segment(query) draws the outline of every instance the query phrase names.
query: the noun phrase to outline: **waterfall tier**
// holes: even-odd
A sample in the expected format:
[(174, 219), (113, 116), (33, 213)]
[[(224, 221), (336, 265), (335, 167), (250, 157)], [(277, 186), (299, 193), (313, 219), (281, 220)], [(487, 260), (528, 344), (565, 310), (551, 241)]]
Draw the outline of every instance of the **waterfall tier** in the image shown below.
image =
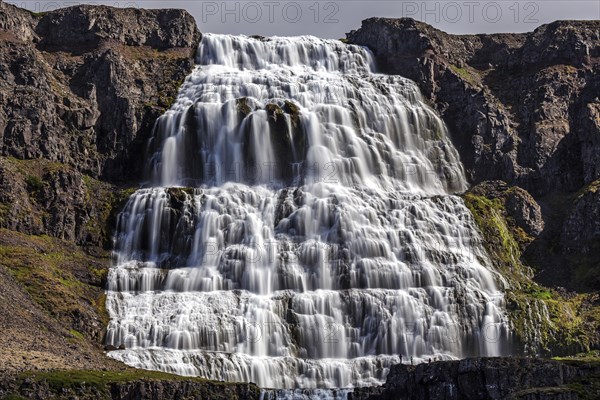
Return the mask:
[(133, 194), (118, 218), (115, 264), (109, 272), (107, 306), (111, 316), (106, 343), (127, 348), (109, 354), (133, 366), (228, 381), (252, 381), (263, 387), (284, 389), (349, 388), (381, 383), (394, 362), (498, 354), (507, 352), (508, 325), (503, 310), (503, 298), (470, 212), (455, 194), (467, 188), (461, 164), (442, 121), (425, 105), (415, 84), (400, 77), (373, 73), (373, 56), (362, 47), (308, 37), (263, 39), (222, 35), (204, 35), (198, 53), (198, 68), (185, 80), (175, 104), (157, 122), (149, 147), (148, 180), (152, 185)]

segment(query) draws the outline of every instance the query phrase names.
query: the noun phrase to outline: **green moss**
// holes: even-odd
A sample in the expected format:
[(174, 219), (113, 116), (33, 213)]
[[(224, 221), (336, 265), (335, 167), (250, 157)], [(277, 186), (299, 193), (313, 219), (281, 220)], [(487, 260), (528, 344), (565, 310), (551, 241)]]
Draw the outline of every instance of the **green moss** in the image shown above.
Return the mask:
[(36, 192), (42, 189), (44, 185), (44, 184), (41, 178), (37, 176), (33, 175), (30, 175), (26, 176), (25, 181), (30, 192)]
[(489, 199), (485, 197), (467, 193), (464, 197), (465, 204), (470, 209), (481, 232), (487, 252), (508, 284), (505, 294), (510, 319), (515, 333), (527, 352), (562, 353), (571, 352), (573, 348), (589, 349), (592, 344), (597, 342), (598, 328), (600, 327), (599, 308), (589, 304), (587, 295), (579, 295), (566, 298), (556, 291), (539, 285), (533, 281), (532, 270), (521, 261), (521, 248), (518, 237), (523, 234), (509, 221), (501, 199)]
[[(21, 374), (19, 378), (21, 382), (28, 380), (32, 382), (43, 382), (49, 387), (50, 391), (62, 397), (71, 392), (80, 393), (92, 391), (91, 395), (101, 398), (110, 398), (112, 384), (127, 383), (141, 381), (145, 382), (160, 381), (181, 381), (204, 384), (205, 388), (199, 387), (195, 397), (202, 398), (237, 399), (235, 388), (240, 384), (235, 383), (211, 381), (201, 378), (179, 376), (161, 372), (130, 369), (119, 371), (72, 370), (40, 372), (26, 372)], [(259, 398), (260, 390), (254, 385), (250, 384), (249, 398)]]
[(300, 110), (298, 106), (294, 103), (290, 101), (286, 100), (284, 103), (283, 111), (289, 114), (294, 128), (299, 127), (300, 123)]
[[(83, 178), (86, 202), (94, 205), (96, 216), (87, 220), (85, 228), (89, 235), (95, 236), (107, 249), (111, 245), (112, 241), (113, 229), (118, 213), (122, 209), (126, 202), (136, 189), (131, 187), (116, 190), (111, 185), (88, 176), (84, 174)], [(94, 270), (92, 273), (102, 279), (105, 270)]]
[(194, 195), (194, 188), (186, 187), (171, 187), (167, 189), (167, 192), (171, 198), (173, 200), (178, 201), (176, 202), (182, 203), (189, 199), (190, 197)]
[(340, 38), (339, 41), (346, 44), (350, 42), (349, 41), (347, 38)]
[(480, 84), (480, 78), (477, 72), (473, 68), (469, 67), (459, 67), (455, 65), (450, 65), (451, 70), (462, 79), (472, 85), (476, 86)]
[(39, 373), (24, 373), (21, 377), (39, 380), (46, 380), (52, 388), (59, 389), (67, 387), (74, 387), (84, 383), (97, 386), (101, 386), (110, 383), (127, 382), (137, 380), (160, 380), (183, 381), (208, 382), (207, 380), (200, 378), (190, 378), (161, 372), (132, 369), (121, 371), (68, 370), (62, 371), (54, 371)]
[(243, 97), (236, 100), (236, 104), (238, 112), (244, 116), (245, 116), (251, 113), (252, 111), (249, 104), (248, 99), (247, 97)]
[(106, 326), (109, 324), (110, 318), (108, 311), (106, 308), (106, 292), (105, 294), (104, 292), (99, 295), (97, 299), (95, 300), (94, 305), (98, 313), (100, 319), (103, 325)]
[(504, 209), (500, 199), (490, 199), (469, 193), (464, 196), (465, 204), (470, 210), (485, 240), (486, 247), (496, 261), (499, 261), (504, 273), (515, 273), (519, 274), (528, 273), (522, 266), (519, 261), (520, 249), (519, 245), (514, 238), (506, 221)]
[(271, 103), (265, 106), (265, 109), (270, 117), (277, 119), (277, 117), (281, 116), (285, 113), (284, 112), (279, 105)]
[(76, 330), (72, 329), (69, 332), (72, 336), (78, 340), (85, 340), (84, 335)]
[(22, 396), (15, 394), (8, 394), (4, 396), (3, 395), (2, 400), (25, 400), (26, 398)]
[(164, 109), (166, 110), (170, 109), (173, 104), (176, 100), (174, 96), (170, 96), (163, 93), (161, 93), (160, 95), (159, 93), (158, 105)]
[(96, 306), (94, 301), (98, 292), (103, 292), (101, 288), (85, 283), (73, 271), (84, 271), (87, 265), (108, 265), (108, 259), (100, 259), (89, 256), (72, 243), (45, 236), (26, 235), (4, 229), (0, 229), (0, 262), (7, 270), (23, 287), (30, 297), (44, 309), (49, 315), (67, 323), (73, 322), (72, 318), (77, 318), (88, 315), (90, 306)]
[(34, 17), (39, 18), (45, 15), (47, 13), (45, 12), (37, 12), (25, 9)]
[(593, 194), (597, 193), (600, 188), (600, 180), (597, 180), (585, 186), (581, 189), (579, 190), (575, 196), (575, 200), (577, 200), (588, 194)]

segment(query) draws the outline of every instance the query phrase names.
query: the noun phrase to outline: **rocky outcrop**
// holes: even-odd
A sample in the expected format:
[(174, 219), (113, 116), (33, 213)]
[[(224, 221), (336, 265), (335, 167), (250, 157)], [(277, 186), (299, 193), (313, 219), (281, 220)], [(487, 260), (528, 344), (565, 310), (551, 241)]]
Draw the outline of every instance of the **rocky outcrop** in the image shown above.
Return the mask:
[(500, 180), (519, 185), (537, 196), (555, 190), (574, 190), (598, 178), (596, 161), (597, 119), (600, 62), (600, 21), (560, 21), (543, 26), (528, 34), (466, 35), (449, 35), (426, 24), (409, 19), (370, 18), (364, 21), (361, 28), (347, 35), (350, 42), (368, 46), (374, 52), (385, 71), (405, 76), (417, 82), (426, 96), (440, 112), (449, 126), (472, 181), (476, 183), (486, 180)]
[(532, 239), (540, 235), (544, 229), (545, 225), (542, 215), (541, 207), (531, 195), (523, 189), (517, 186), (510, 187), (504, 181), (487, 181), (475, 186), (471, 188), (470, 193), (490, 199), (498, 199), (505, 210), (508, 217), (515, 227), (522, 229), (524, 233)]
[(193, 57), (201, 36), (193, 19), (187, 12), (179, 10), (156, 10), (116, 9), (108, 7), (76, 6), (35, 16), (1, 1), (0, 6), (0, 118), (0, 154), (21, 159), (41, 158), (66, 164), (87, 175), (115, 181), (138, 179), (143, 155), (143, 143), (151, 131), (155, 120), (173, 100), (181, 83), (194, 65)]
[(597, 384), (600, 377), (600, 364), (581, 362), (563, 362), (547, 360), (508, 358), (480, 358), (455, 361), (446, 361), (422, 364), (415, 366), (399, 364), (392, 367), (384, 385), (380, 390), (368, 389), (363, 392), (359, 389), (351, 396), (353, 400), (365, 399), (378, 400), (391, 399), (398, 400), (407, 399), (430, 400), (509, 399), (548, 399), (557, 400), (594, 398), (600, 394)]

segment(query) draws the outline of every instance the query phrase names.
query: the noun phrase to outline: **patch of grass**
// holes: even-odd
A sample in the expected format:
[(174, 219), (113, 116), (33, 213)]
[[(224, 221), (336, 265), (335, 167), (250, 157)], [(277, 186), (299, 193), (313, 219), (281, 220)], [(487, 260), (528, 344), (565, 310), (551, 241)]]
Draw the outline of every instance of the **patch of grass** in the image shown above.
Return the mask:
[(85, 340), (85, 339), (84, 335), (76, 330), (72, 329), (69, 332), (73, 337), (79, 340)]
[(79, 276), (75, 275), (76, 271), (84, 272), (89, 265), (108, 265), (108, 259), (97, 259), (86, 254), (74, 244), (50, 237), (26, 235), (0, 228), (0, 262), (14, 278), (18, 281), (33, 300), (37, 303), (51, 316), (65, 322), (68, 326), (82, 319), (90, 318), (93, 308), (97, 306), (96, 299), (102, 289), (83, 282)]
[(43, 180), (39, 177), (34, 175), (29, 175), (25, 177), (25, 181), (30, 192), (36, 192), (42, 189), (44, 185), (44, 184)]
[(22, 396), (15, 394), (8, 394), (3, 397), (2, 396), (2, 400), (25, 400), (26, 398)]
[(472, 85), (476, 86), (480, 85), (480, 78), (477, 72), (473, 68), (469, 67), (459, 67), (455, 65), (450, 65), (451, 70), (462, 79)]

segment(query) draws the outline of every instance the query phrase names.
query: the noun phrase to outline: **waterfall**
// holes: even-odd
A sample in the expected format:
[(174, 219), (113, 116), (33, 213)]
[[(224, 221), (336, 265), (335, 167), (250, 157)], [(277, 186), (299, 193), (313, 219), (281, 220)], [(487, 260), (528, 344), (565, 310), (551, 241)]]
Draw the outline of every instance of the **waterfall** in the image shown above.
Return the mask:
[(107, 308), (111, 317), (106, 336), (107, 344), (126, 347), (108, 354), (132, 366), (218, 380), (254, 382), (264, 388), (289, 389), (285, 395), (270, 393), (271, 399), (308, 389), (348, 388), (382, 384), (392, 364), (481, 355), (501, 355), (508, 351), (509, 326), (503, 308), (502, 281), (493, 271), (473, 219), (458, 194), (467, 188), (462, 166), (441, 120), (425, 103), (414, 83), (401, 77), (376, 74), (372, 55), (365, 48), (312, 37), (260, 38), (206, 34), (199, 45), (196, 69), (187, 77), (173, 106), (158, 120), (148, 146), (147, 185), (132, 195), (118, 218), (115, 240), (115, 262), (108, 276)]

